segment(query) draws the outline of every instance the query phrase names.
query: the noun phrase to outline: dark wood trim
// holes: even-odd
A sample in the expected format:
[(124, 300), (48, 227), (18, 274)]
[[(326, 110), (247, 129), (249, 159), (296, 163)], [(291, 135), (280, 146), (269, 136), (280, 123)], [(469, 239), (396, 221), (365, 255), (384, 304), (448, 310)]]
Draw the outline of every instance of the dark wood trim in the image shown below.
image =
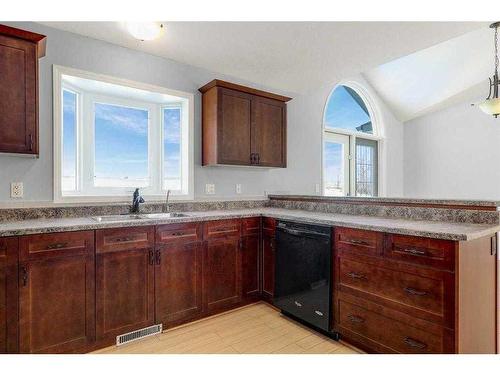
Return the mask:
[(269, 200), (286, 201), (313, 202), (316, 203), (330, 203), (343, 204), (358, 205), (381, 206), (395, 206), (431, 208), (454, 209), (488, 211), (497, 211), (497, 206), (468, 205), (466, 204), (449, 204), (408, 202), (374, 201), (358, 199), (343, 199), (339, 200), (326, 197), (310, 197), (312, 198), (303, 197), (269, 196)]
[(215, 79), (198, 89), (202, 93), (206, 92), (213, 87), (217, 86), (218, 87), (222, 87), (247, 93), (249, 94), (267, 98), (277, 100), (283, 102), (289, 102), (292, 98), (260, 90), (241, 85), (236, 84), (221, 80)]
[(13, 37), (27, 41), (37, 44), (37, 57), (40, 58), (45, 56), (46, 52), (46, 41), (47, 39), (45, 35), (40, 34), (20, 29), (0, 24), (0, 34), (3, 35)]

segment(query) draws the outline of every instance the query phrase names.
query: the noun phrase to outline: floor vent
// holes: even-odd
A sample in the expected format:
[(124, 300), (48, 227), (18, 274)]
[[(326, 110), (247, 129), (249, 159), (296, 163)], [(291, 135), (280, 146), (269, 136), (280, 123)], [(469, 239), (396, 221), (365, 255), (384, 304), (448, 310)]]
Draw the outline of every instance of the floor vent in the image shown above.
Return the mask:
[(138, 330), (121, 335), (116, 337), (116, 346), (124, 345), (124, 344), (139, 340), (143, 338), (158, 334), (162, 332), (162, 324), (152, 326), (148, 327)]

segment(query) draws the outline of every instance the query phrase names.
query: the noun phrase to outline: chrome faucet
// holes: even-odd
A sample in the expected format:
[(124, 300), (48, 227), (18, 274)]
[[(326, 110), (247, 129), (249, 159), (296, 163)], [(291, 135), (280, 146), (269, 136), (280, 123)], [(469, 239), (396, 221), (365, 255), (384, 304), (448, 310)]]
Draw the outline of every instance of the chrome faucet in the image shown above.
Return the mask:
[(142, 196), (140, 196), (139, 192), (139, 188), (136, 188), (133, 194), (133, 197), (131, 209), (131, 213), (139, 213), (140, 209), (140, 203), (144, 203), (145, 201)]
[(171, 191), (172, 190), (167, 190), (166, 197), (166, 206), (165, 206), (167, 214), (170, 210), (169, 209), (169, 198)]

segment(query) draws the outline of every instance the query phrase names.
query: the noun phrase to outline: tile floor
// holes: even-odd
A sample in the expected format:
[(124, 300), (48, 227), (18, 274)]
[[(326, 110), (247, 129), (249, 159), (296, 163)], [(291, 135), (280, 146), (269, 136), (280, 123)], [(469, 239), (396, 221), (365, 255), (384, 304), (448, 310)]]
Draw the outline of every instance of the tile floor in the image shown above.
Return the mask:
[(258, 303), (166, 331), (162, 334), (118, 347), (108, 347), (93, 353), (98, 354), (243, 354), (250, 353), (261, 354), (297, 354), (301, 353), (318, 354), (355, 354), (356, 350), (341, 343), (330, 339), (283, 316), (276, 310), (265, 303)]

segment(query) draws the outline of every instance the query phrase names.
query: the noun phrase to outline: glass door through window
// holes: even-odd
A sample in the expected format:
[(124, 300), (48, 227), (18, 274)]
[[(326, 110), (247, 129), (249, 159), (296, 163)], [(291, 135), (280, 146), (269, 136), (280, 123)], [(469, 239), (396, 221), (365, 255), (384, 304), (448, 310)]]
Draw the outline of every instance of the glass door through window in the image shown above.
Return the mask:
[(350, 141), (349, 136), (329, 133), (325, 134), (324, 149), (324, 169), (323, 178), (324, 194), (331, 196), (342, 196), (349, 195), (349, 169)]

